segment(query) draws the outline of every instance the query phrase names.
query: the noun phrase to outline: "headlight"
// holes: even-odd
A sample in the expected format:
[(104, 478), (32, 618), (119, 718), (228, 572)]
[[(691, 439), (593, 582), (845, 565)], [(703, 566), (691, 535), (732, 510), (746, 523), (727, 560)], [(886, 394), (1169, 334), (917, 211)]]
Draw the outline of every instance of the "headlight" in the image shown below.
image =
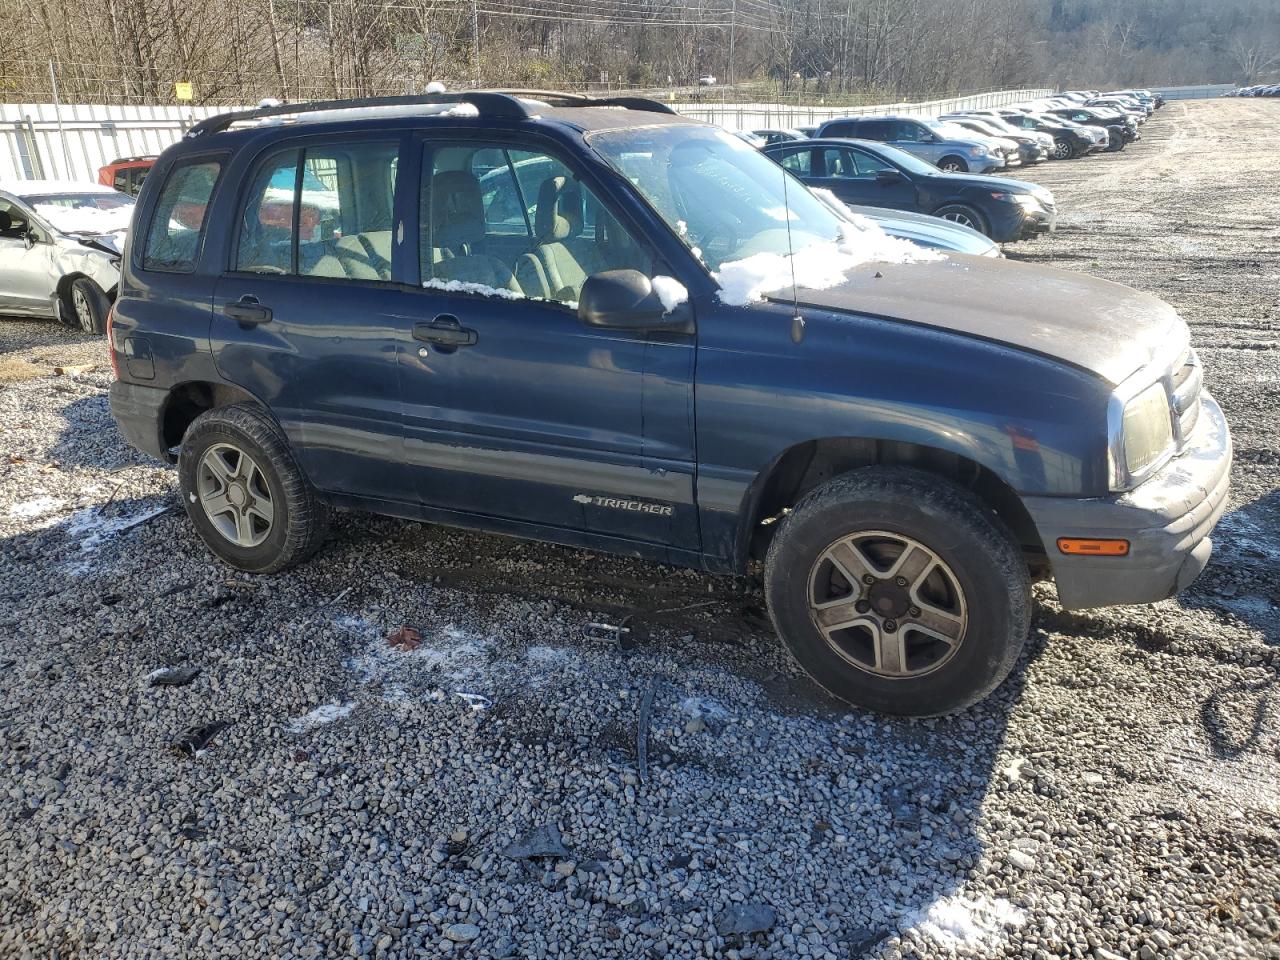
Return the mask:
[(1036, 212), (1040, 211), (1042, 207), (1039, 199), (1034, 196), (1027, 194), (1013, 194), (1010, 198), (1020, 206), (1029, 211)]
[(1174, 445), (1170, 404), (1164, 383), (1156, 382), (1126, 400), (1120, 390), (1112, 394), (1108, 415), (1110, 488), (1115, 492), (1130, 489), (1165, 460), (1172, 451)]
[(981, 157), (987, 154), (988, 148), (981, 146), (971, 146), (968, 151), (969, 155), (975, 157)]

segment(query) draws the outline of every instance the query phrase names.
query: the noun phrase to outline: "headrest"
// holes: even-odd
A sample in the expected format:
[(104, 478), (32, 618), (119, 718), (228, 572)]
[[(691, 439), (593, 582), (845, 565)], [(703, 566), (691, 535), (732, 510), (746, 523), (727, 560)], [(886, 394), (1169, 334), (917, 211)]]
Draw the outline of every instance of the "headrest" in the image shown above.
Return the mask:
[(9, 231), (12, 227), (12, 219), (10, 215), (7, 211), (0, 211), (0, 231)]
[(535, 217), (534, 229), (539, 241), (546, 242), (565, 239), (580, 234), (583, 225), (582, 194), (580, 185), (568, 176), (549, 177), (540, 187)]
[(477, 178), (469, 171), (440, 171), (433, 174), (431, 180), (430, 210), (431, 244), (437, 247), (452, 248), (482, 240), (485, 232), (481, 188)]

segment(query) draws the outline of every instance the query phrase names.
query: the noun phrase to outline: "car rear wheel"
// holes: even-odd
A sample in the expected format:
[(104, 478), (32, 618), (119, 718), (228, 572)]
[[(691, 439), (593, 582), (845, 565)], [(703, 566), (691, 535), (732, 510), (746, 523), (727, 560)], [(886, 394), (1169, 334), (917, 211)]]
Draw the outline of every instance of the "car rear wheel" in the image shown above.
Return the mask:
[(960, 709), (983, 698), (1005, 679), (1019, 656), (1029, 627), (1030, 587), (1026, 566), (1012, 536), (976, 496), (944, 479), (909, 469), (876, 467), (840, 476), (805, 496), (785, 518), (768, 551), (764, 578), (769, 609), (777, 632), (802, 669), (830, 693), (850, 704), (897, 715), (936, 715)]
[(279, 427), (260, 408), (243, 404), (211, 409), (195, 419), (182, 440), (178, 468), (185, 510), (208, 548), (223, 561), (236, 569), (257, 573), (274, 573), (306, 560), (321, 546), (329, 526), (329, 508), (300, 470)]
[(969, 172), (969, 167), (967, 163), (963, 158), (955, 156), (946, 156), (938, 164), (939, 169), (945, 172), (958, 173)]
[(985, 220), (979, 212), (970, 206), (962, 204), (948, 204), (935, 211), (934, 215), (946, 220), (968, 227), (990, 237), (990, 232)]
[(1057, 159), (1062, 160), (1075, 158), (1077, 151), (1073, 144), (1068, 140), (1064, 138), (1057, 138), (1054, 142), (1054, 147), (1053, 156)]
[(105, 333), (105, 320), (109, 307), (105, 293), (90, 279), (82, 277), (73, 281), (67, 294), (64, 309), (64, 316), (69, 326), (89, 335), (99, 335)]

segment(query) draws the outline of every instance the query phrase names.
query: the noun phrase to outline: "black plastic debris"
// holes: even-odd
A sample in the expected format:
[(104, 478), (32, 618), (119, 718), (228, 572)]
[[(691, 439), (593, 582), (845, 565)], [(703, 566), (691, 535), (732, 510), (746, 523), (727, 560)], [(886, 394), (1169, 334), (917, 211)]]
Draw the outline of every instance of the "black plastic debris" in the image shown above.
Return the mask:
[(732, 904), (716, 917), (716, 929), (719, 936), (744, 935), (768, 931), (772, 928), (776, 920), (776, 912), (772, 907), (758, 903)]
[(230, 723), (223, 721), (215, 721), (208, 724), (191, 729), (172, 745), (172, 749), (181, 754), (188, 756), (194, 756), (211, 742), (218, 733), (230, 726)]
[(546, 857), (567, 858), (570, 854), (563, 844), (560, 830), (557, 824), (552, 823), (537, 827), (507, 846), (502, 852), (503, 856), (513, 859), (529, 859)]
[(151, 676), (150, 686), (165, 686), (180, 687), (191, 683), (200, 672), (200, 668), (195, 666), (182, 666), (159, 671)]

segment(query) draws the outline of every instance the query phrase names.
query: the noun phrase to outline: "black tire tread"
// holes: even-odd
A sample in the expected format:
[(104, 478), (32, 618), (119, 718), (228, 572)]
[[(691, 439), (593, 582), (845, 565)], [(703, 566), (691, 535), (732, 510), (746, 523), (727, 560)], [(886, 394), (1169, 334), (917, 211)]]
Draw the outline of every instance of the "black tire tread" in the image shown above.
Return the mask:
[[(78, 332), (88, 335), (105, 335), (106, 317), (110, 307), (106, 294), (91, 278), (81, 276), (75, 279), (68, 288), (62, 304), (65, 325)], [(93, 331), (86, 331), (81, 327), (78, 316), (76, 315), (72, 298), (72, 291), (78, 286), (85, 290), (95, 308), (94, 327)]]
[[(967, 697), (931, 714), (912, 715), (939, 715), (965, 708), (985, 698), (1007, 678), (1021, 654), (1030, 626), (1032, 603), (1028, 568), (1012, 533), (976, 495), (945, 478), (919, 470), (899, 467), (870, 467), (837, 476), (802, 497), (781, 524), (769, 546), (765, 560), (765, 596), (773, 597), (776, 578), (784, 575), (782, 557), (791, 552), (790, 536), (807, 515), (844, 502), (869, 499), (902, 500), (961, 525), (994, 560), (1009, 589), (1010, 642), (1003, 646), (1000, 658), (992, 664), (983, 684), (973, 689)], [(790, 658), (810, 679), (838, 698), (859, 707), (824, 684), (793, 653), (784, 640)], [(770, 603), (770, 616), (780, 637), (783, 632)]]
[[(221, 431), (243, 435), (261, 448), (283, 488), (287, 506), (287, 528), (284, 543), (271, 562), (248, 571), (261, 574), (276, 573), (302, 563), (317, 552), (327, 537), (331, 520), (331, 508), (313, 487), (297, 463), (278, 424), (259, 406), (248, 402), (212, 408), (197, 417), (186, 430), (180, 450), (180, 456), (206, 433)], [(184, 504), (189, 512), (194, 508), (185, 495)]]

